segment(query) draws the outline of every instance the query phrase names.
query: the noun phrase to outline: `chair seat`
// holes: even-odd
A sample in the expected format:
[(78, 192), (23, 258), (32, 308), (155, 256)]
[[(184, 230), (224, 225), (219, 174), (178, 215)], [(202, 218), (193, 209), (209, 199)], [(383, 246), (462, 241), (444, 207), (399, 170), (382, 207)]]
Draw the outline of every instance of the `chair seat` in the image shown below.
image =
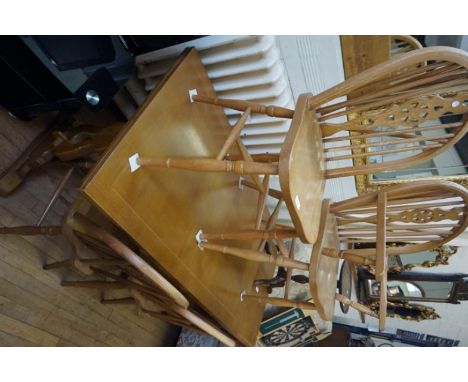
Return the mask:
[(335, 299), (337, 284), (338, 271), (340, 259), (337, 257), (331, 257), (322, 254), (322, 249), (327, 248), (339, 251), (340, 247), (336, 219), (334, 214), (329, 213), (330, 200), (323, 201), (320, 222), (320, 227), (319, 238), (313, 247), (309, 267), (309, 284), (310, 290), (314, 303), (321, 318), (325, 320), (331, 321), (334, 315)]
[(282, 148), (279, 161), (279, 177), (282, 193), (289, 212), (302, 241), (308, 243), (315, 243), (318, 237), (320, 212), (325, 183), (325, 166), (324, 153), (322, 145), (322, 134), (317, 122), (315, 110), (308, 110), (308, 100), (312, 94), (304, 94), (299, 97), (291, 125)]

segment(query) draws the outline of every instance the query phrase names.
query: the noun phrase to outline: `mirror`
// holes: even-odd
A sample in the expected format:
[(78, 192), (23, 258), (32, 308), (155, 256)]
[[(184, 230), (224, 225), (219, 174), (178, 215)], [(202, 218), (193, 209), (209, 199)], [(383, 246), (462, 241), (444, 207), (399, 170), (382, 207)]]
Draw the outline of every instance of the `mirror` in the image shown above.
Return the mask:
[[(415, 281), (393, 280), (389, 280), (387, 284), (387, 292), (388, 300), (414, 300), (418, 301), (425, 300), (449, 300), (453, 287), (453, 282), (449, 281)], [(374, 280), (368, 280), (370, 293), (372, 297), (378, 298), (380, 285)]]
[[(458, 251), (458, 247), (452, 246), (444, 245), (432, 250), (425, 251), (404, 255), (389, 256), (388, 261), (389, 272), (398, 272), (407, 271), (417, 267), (430, 268), (442, 265), (448, 265), (449, 259)], [(370, 271), (374, 271), (374, 266), (369, 266)], [(398, 246), (398, 243), (394, 244)], [(360, 247), (364, 247), (362, 244)], [(369, 248), (369, 245), (365, 246)], [(374, 248), (375, 244), (373, 244)]]
[[(412, 167), (401, 169), (366, 175), (356, 176), (356, 181), (358, 193), (363, 193), (370, 192), (389, 185), (408, 181), (438, 178), (453, 181), (468, 187), (468, 137), (465, 136), (455, 145), (427, 162)], [(380, 145), (378, 146), (373, 146), (373, 152), (376, 154), (367, 158), (370, 163), (384, 163), (393, 160), (405, 158), (413, 154), (409, 151), (405, 151), (389, 154), (382, 154), (397, 149), (404, 149), (404, 147), (414, 147), (420, 143), (408, 143), (395, 145), (390, 142), (390, 136), (363, 139), (361, 143), (371, 143)], [(443, 126), (454, 121), (459, 122), (460, 116), (445, 115), (438, 119), (420, 125), (424, 127), (438, 124), (442, 128), (425, 133), (427, 135), (441, 136), (449, 132)], [(425, 149), (421, 145), (420, 152)], [(421, 133), (415, 134), (422, 136)], [(388, 140), (389, 144), (385, 144)]]

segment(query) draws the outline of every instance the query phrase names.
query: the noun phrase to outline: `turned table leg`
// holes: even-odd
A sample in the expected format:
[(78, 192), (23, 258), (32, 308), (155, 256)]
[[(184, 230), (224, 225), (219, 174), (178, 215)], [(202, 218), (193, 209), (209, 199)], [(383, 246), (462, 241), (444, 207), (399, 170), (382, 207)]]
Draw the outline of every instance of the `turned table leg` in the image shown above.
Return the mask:
[(261, 175), (267, 174), (274, 175), (278, 175), (278, 165), (274, 163), (260, 163), (248, 161), (240, 161), (220, 160), (209, 158), (182, 159), (180, 158), (148, 158), (140, 157), (139, 154), (134, 154), (129, 159), (130, 168), (133, 173), (141, 167), (175, 168), (179, 169), (203, 172), (220, 172), (235, 173), (241, 175), (247, 174), (254, 175), (256, 174)]

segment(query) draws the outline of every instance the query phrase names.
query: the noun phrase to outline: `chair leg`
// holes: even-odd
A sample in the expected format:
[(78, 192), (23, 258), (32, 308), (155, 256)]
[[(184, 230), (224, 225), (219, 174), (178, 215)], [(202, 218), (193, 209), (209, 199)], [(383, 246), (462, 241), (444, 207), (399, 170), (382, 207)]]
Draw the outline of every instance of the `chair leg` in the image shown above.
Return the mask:
[(374, 266), (376, 265), (376, 261), (368, 257), (364, 256), (362, 256), (341, 251), (341, 252), (335, 249), (326, 248), (322, 248), (322, 255), (323, 255), (336, 258), (341, 258), (347, 261), (357, 264), (367, 266)]
[(9, 234), (25, 236), (44, 235), (49, 235), (51, 236), (56, 235), (60, 235), (62, 232), (62, 226), (17, 226), (15, 227), (0, 227), (0, 234)]
[(142, 167), (147, 166), (165, 168), (173, 168), (204, 172), (232, 172), (240, 175), (249, 174), (258, 174), (260, 175), (269, 174), (273, 175), (278, 174), (278, 165), (276, 164), (251, 162), (249, 161), (235, 161), (211, 159), (189, 159), (167, 158), (163, 159), (157, 158), (137, 158), (137, 166)]
[(304, 262), (293, 260), (283, 256), (269, 255), (263, 252), (241, 248), (231, 247), (220, 245), (202, 242), (198, 245), (203, 249), (207, 249), (223, 253), (232, 255), (244, 259), (261, 263), (272, 264), (278, 267), (290, 267), (296, 269), (305, 270), (309, 270), (309, 264)]
[[(284, 298), (288, 298), (289, 296), (290, 287), (292, 276), (293, 268), (289, 267), (287, 270), (286, 274), (285, 287), (284, 294)], [(288, 257), (292, 260), (294, 260), (295, 243), (296, 241), (294, 237), (291, 243), (290, 250), (288, 254)]]
[(296, 230), (292, 229), (277, 229), (268, 231), (264, 230), (245, 230), (236, 232), (232, 232), (215, 234), (205, 234), (200, 230), (196, 237), (198, 241), (223, 240), (256, 240), (260, 239), (265, 240), (272, 239), (276, 240), (281, 239), (298, 237), (299, 236)]
[(336, 300), (342, 303), (350, 306), (362, 313), (373, 317), (378, 318), (378, 315), (373, 311), (371, 309), (364, 305), (351, 300), (344, 296), (340, 294), (336, 294), (335, 297)]
[[(246, 162), (254, 162), (251, 155), (248, 152), (245, 146), (239, 136), (242, 128), (245, 126), (245, 123), (250, 115), (250, 109), (247, 109), (240, 119), (232, 129), (230, 133), (221, 150), (216, 158), (218, 160), (224, 159), (229, 149), (235, 141), (237, 146), (240, 153), (237, 160), (242, 160)], [(251, 179), (254, 183), (255, 188), (260, 192), (264, 191), (258, 175), (254, 174), (250, 174)], [(225, 158), (227, 159), (232, 160), (229, 158)]]
[(269, 180), (270, 176), (265, 174), (262, 185), (263, 189), (263, 192), (261, 192), (258, 198), (257, 207), (257, 211), (255, 229), (259, 230), (261, 228), (262, 218), (266, 203), (266, 199), (268, 195), (269, 184)]
[(80, 259), (79, 261), (84, 264), (88, 265), (101, 266), (116, 266), (123, 267), (130, 266), (126, 261), (118, 259), (93, 258), (89, 258), (91, 259)]
[(226, 155), (231, 147), (236, 141), (238, 139), (242, 129), (244, 127), (247, 120), (250, 115), (250, 109), (247, 109), (231, 130), (222, 148), (215, 159), (219, 160), (223, 160)]
[(267, 288), (268, 293), (271, 293), (274, 288), (277, 288), (284, 287), (286, 278), (286, 274), (287, 272), (285, 268), (283, 267), (278, 267), (277, 273), (276, 274), (273, 278), (267, 279), (258, 279), (254, 280), (253, 287), (256, 289), (261, 286), (266, 286)]
[(122, 289), (126, 287), (126, 285), (120, 282), (111, 282), (99, 280), (92, 280), (88, 281), (63, 281), (61, 282), (61, 286), (66, 287), (82, 287), (86, 288), (105, 289)]
[(43, 265), (43, 269), (46, 270), (54, 269), (58, 268), (67, 267), (73, 264), (73, 258), (71, 258), (61, 261), (59, 261), (48, 264)]
[(111, 299), (101, 298), (100, 302), (103, 304), (123, 304), (125, 305), (130, 304), (135, 304), (135, 299), (131, 297), (126, 297), (122, 298), (117, 298)]
[(251, 300), (266, 304), (270, 304), (283, 307), (295, 308), (306, 309), (315, 309), (316, 308), (314, 303), (307, 302), (303, 301), (299, 301), (291, 300), (283, 298), (269, 297), (263, 296), (256, 294), (250, 294), (242, 290), (241, 295), (241, 301), (247, 300)]
[[(276, 221), (280, 212), (283, 201), (283, 200), (284, 199), (280, 198), (277, 203), (275, 207), (275, 208), (267, 221), (265, 230), (268, 231), (272, 230), (276, 223)], [(267, 240), (263, 238), (259, 245), (258, 249), (259, 251), (263, 251), (265, 247)]]
[(46, 207), (45, 208), (42, 213), (36, 224), (38, 226), (40, 226), (51, 210), (57, 201), (65, 186), (72, 174), (74, 170), (74, 167), (70, 167), (59, 183), (54, 191), (54, 192)]
[(90, 269), (95, 272), (95, 273), (104, 277), (109, 278), (122, 285), (124, 285), (129, 288), (134, 288), (141, 292), (146, 293), (152, 295), (156, 294), (157, 295), (160, 293), (150, 286), (142, 285), (133, 281), (125, 279), (124, 277), (116, 275), (112, 273), (96, 267), (94, 266), (90, 266)]
[[(278, 190), (269, 188), (271, 189), (268, 190), (268, 195), (274, 198), (279, 200), (282, 199), (282, 192)], [(242, 179), (242, 185), (246, 186), (253, 189), (257, 189), (258, 191), (257, 185), (250, 182), (244, 179)]]
[(343, 259), (359, 265), (369, 266), (373, 266), (377, 265), (375, 260), (368, 257), (356, 255), (354, 254), (343, 253), (342, 256)]
[(240, 100), (228, 99), (213, 98), (200, 95), (194, 95), (192, 98), (193, 101), (203, 103), (221, 106), (227, 108), (240, 111), (246, 111), (249, 107), (253, 113), (264, 114), (269, 116), (281, 118), (292, 118), (294, 114), (294, 110), (289, 109), (282, 107), (268, 105), (268, 106), (252, 102)]
[[(248, 162), (255, 162), (245, 146), (243, 142), (239, 137), (236, 141), (238, 149), (241, 155), (240, 160), (242, 160)], [(253, 188), (257, 189), (260, 192), (264, 192), (263, 188), (262, 183), (260, 180), (259, 176), (251, 173), (250, 178), (252, 179), (253, 183)]]
[(174, 315), (169, 315), (165, 313), (162, 313), (149, 310), (140, 307), (141, 312), (149, 315), (153, 317), (169, 323), (175, 326), (178, 326), (188, 328), (193, 328), (193, 325), (188, 321), (182, 318), (173, 316)]
[[(272, 163), (279, 162), (279, 154), (266, 153), (262, 153), (260, 154), (251, 154), (251, 158), (256, 162), (268, 163)], [(242, 159), (242, 157), (238, 155), (231, 155), (230, 158), (232, 160), (238, 160)]]

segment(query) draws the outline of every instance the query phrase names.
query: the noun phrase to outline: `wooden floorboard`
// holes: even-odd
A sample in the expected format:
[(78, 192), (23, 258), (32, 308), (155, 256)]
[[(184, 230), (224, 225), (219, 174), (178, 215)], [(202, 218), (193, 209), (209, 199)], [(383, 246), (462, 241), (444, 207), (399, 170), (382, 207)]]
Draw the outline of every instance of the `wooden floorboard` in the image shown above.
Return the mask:
[(27, 347), (38, 346), (33, 343), (29, 341), (2, 331), (1, 329), (0, 332), (0, 342), (1, 346), (6, 347), (14, 346), (17, 347)]
[[(45, 271), (41, 268), (45, 263), (66, 259), (72, 252), (67, 241), (62, 237), (31, 236), (27, 237), (7, 235), (0, 237), (0, 346), (174, 346), (180, 329), (146, 315), (138, 316), (134, 306), (116, 305), (104, 305), (100, 303), (100, 295), (98, 291), (79, 288), (62, 288), (59, 282), (64, 279), (79, 279), (79, 275), (69, 270), (57, 270)], [(35, 225), (55, 188), (67, 170), (59, 164), (49, 164), (29, 178), (20, 188), (8, 197), (0, 197), (0, 226), (21, 225)], [(51, 116), (44, 116), (29, 122), (25, 122), (12, 118), (4, 109), (0, 109), (0, 172), (6, 169), (51, 120)], [(42, 225), (60, 225), (68, 207), (65, 202), (59, 201)], [(63, 193), (64, 198), (71, 202), (77, 194), (76, 189), (84, 176), (75, 171)], [(78, 117), (89, 121), (89, 112)]]

